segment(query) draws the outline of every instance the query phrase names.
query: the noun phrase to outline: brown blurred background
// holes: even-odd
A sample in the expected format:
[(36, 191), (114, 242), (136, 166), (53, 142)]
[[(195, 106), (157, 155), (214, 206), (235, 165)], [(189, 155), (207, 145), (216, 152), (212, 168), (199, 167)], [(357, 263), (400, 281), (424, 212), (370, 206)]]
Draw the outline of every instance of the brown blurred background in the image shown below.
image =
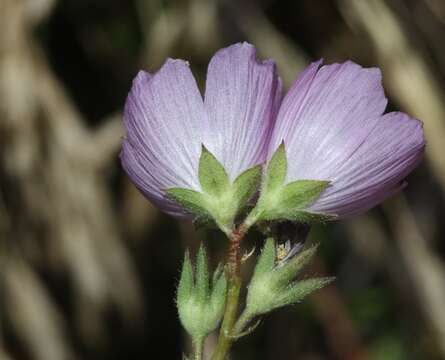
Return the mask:
[[(157, 70), (167, 56), (187, 59), (202, 86), (208, 61), (216, 49), (244, 39), (256, 45), (260, 57), (275, 59), (287, 87), (308, 62), (324, 56), (326, 63), (351, 59), (365, 66), (381, 66), (390, 109), (400, 109), (424, 121), (427, 142), (426, 161), (409, 177), (406, 191), (367, 214), (347, 221), (313, 228), (309, 240), (321, 242), (321, 253), (307, 275), (336, 274), (337, 282), (294, 308), (276, 311), (265, 319), (255, 333), (235, 345), (233, 359), (445, 359), (445, 245), (444, 241), (445, 139), (445, 2), (441, 0), (274, 0), (0, 0), (0, 359), (64, 360), (85, 359), (180, 359), (182, 349), (189, 346), (177, 318), (173, 299), (184, 247), (195, 249), (201, 239), (207, 239), (215, 263), (224, 256), (225, 244), (219, 233), (196, 233), (190, 224), (177, 222), (154, 209), (131, 185), (119, 165), (118, 156), (122, 131), (121, 111), (132, 80), (139, 69)], [(246, 246), (261, 242), (260, 237), (253, 233)], [(216, 338), (212, 335), (205, 346), (209, 352)]]

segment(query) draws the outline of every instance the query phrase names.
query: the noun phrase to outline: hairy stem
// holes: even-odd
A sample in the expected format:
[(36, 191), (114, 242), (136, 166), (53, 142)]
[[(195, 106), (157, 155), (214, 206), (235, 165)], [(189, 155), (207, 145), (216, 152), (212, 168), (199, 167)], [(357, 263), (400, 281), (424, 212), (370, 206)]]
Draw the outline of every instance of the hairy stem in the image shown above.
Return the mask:
[(236, 319), (238, 311), (238, 307), (241, 285), (240, 266), (241, 262), (240, 249), (240, 243), (246, 231), (247, 230), (242, 224), (239, 228), (233, 231), (229, 238), (230, 242), (227, 273), (228, 279), (228, 288), (226, 302), (226, 306), (216, 349), (211, 360), (225, 360), (229, 352), (231, 346), (234, 340), (233, 333), (233, 329)]

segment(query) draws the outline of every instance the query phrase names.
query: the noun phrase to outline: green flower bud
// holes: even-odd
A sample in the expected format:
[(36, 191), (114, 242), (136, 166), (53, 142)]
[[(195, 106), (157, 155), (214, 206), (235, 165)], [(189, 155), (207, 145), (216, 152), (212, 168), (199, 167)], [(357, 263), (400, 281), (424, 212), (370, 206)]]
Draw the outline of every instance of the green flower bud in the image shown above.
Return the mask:
[(202, 245), (197, 255), (196, 267), (196, 271), (194, 271), (188, 251), (185, 255), (181, 276), (177, 291), (177, 304), (180, 321), (188, 333), (195, 339), (203, 339), (211, 332), (215, 330), (222, 318), (224, 311), (227, 285), (225, 275), (219, 266), (214, 273), (211, 281), (209, 280), (208, 263), (205, 249)]
[[(277, 308), (299, 302), (305, 297), (316, 290), (321, 288), (331, 282), (334, 278), (317, 278), (300, 281), (293, 281), (299, 272), (312, 258), (316, 251), (317, 247), (315, 246), (301, 252), (296, 252), (292, 257), (287, 257), (286, 254), (277, 254), (274, 240), (269, 237), (266, 241), (254, 271), (248, 290), (246, 305), (246, 311), (251, 317), (267, 313)], [(283, 252), (283, 247), (279, 249)]]

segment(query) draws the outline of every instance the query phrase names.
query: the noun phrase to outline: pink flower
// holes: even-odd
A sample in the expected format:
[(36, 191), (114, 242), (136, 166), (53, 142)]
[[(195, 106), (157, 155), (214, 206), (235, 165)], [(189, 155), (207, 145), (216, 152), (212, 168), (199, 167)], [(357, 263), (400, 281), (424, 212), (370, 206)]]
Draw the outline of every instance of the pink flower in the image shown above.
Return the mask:
[(180, 187), (198, 191), (202, 190), (198, 179), (198, 167), (202, 144), (210, 151), (225, 168), (231, 181), (244, 171), (266, 160), (268, 142), (281, 96), (281, 81), (276, 72), (275, 64), (269, 60), (261, 62), (256, 60), (254, 47), (246, 43), (239, 43), (218, 51), (210, 62), (208, 69), (204, 101), (186, 61), (168, 59), (160, 70), (153, 75), (142, 71), (136, 77), (126, 102), (124, 116), (127, 137), (123, 142), (121, 157), (123, 167), (133, 182), (144, 195), (162, 210), (172, 215), (181, 217), (187, 215), (178, 204), (167, 197), (164, 190), (173, 187)]
[(296, 80), (282, 102), (269, 146), (269, 158), (284, 140), (288, 161), (287, 182), (298, 180), (329, 180), (331, 185), (308, 207), (307, 212), (328, 214), (342, 217), (363, 212), (378, 204), (402, 188), (404, 183), (403, 179), (416, 167), (423, 155), (425, 144), (422, 123), (401, 112), (384, 113), (387, 103), (381, 81), (381, 71), (376, 68), (366, 69), (350, 61), (340, 64), (325, 65), (320, 68), (321, 60), (311, 64)]
[(161, 69), (154, 75), (141, 71), (135, 79), (125, 106), (124, 121), (128, 136), (123, 142), (121, 157), (123, 167), (133, 182), (146, 197), (165, 212), (180, 217), (188, 214), (165, 194), (165, 190), (174, 187), (202, 191), (197, 174), (202, 143), (224, 167), (231, 182), (244, 171), (269, 159), (283, 140), (288, 164), (286, 183), (298, 180), (329, 180), (330, 184), (313, 203), (308, 206), (307, 211), (342, 217), (366, 211), (402, 188), (403, 180), (421, 159), (425, 144), (421, 123), (401, 112), (383, 113), (387, 104), (381, 82), (381, 73), (377, 68), (365, 69), (351, 62), (321, 66), (321, 60), (311, 64), (297, 79), (281, 102), (281, 81), (277, 75), (274, 63), (269, 60), (261, 62), (256, 60), (254, 47), (246, 43), (240, 43), (218, 51), (209, 63), (204, 100), (201, 95), (187, 63), (181, 60), (168, 59)]

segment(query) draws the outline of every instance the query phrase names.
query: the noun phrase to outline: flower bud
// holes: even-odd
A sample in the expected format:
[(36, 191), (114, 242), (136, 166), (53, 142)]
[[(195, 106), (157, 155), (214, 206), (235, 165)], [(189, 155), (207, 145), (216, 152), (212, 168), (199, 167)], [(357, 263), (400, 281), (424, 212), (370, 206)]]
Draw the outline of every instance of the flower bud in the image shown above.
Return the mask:
[(274, 240), (270, 238), (267, 239), (257, 263), (254, 273), (249, 286), (246, 304), (246, 311), (251, 317), (267, 313), (279, 307), (296, 303), (300, 301), (306, 296), (331, 282), (334, 278), (315, 278), (302, 281), (293, 281), (299, 272), (312, 258), (316, 251), (317, 247), (315, 246), (301, 252), (290, 250), (294, 255), (289, 257), (284, 254), (284, 260), (277, 257), (277, 253)]
[(185, 255), (181, 276), (177, 292), (177, 304), (180, 321), (188, 333), (195, 339), (203, 339), (212, 331), (217, 327), (223, 315), (226, 295), (226, 280), (223, 272), (219, 266), (214, 273), (210, 284), (206, 251), (202, 245), (197, 255), (196, 267), (196, 271), (194, 271), (188, 252)]

